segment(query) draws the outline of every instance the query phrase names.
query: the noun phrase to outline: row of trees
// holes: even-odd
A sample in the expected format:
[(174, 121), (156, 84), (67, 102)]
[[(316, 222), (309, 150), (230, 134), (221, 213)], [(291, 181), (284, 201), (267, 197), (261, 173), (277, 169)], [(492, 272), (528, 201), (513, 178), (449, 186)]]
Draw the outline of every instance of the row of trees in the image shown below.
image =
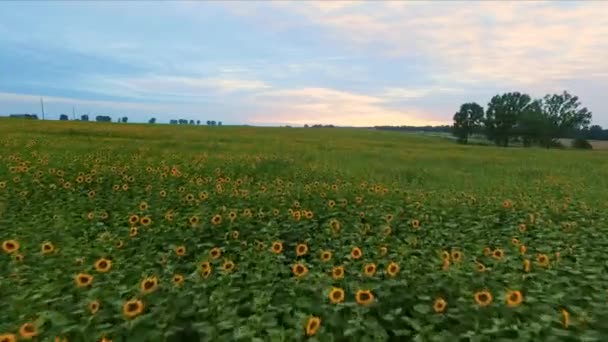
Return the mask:
[(546, 147), (553, 146), (558, 138), (568, 137), (588, 127), (592, 118), (592, 114), (586, 107), (582, 107), (578, 98), (565, 91), (561, 94), (546, 95), (543, 99), (533, 99), (527, 94), (516, 92), (512, 92), (496, 95), (489, 102), (486, 110), (480, 105), (474, 102), (463, 104), (453, 117), (453, 133), (461, 143), (467, 143), (470, 136), (474, 133), (484, 133), (489, 140), (500, 146), (508, 146), (510, 141), (520, 139), (525, 147), (536, 144)]
[[(201, 121), (200, 120), (194, 121), (195, 120), (179, 119), (172, 119), (171, 121), (170, 119), (170, 124), (175, 124), (186, 125), (190, 124), (191, 125), (200, 125)], [(217, 121), (209, 121), (210, 120), (206, 121), (206, 126), (222, 126), (222, 122), (221, 121), (215, 122)], [(155, 122), (151, 122), (149, 123), (153, 123)]]

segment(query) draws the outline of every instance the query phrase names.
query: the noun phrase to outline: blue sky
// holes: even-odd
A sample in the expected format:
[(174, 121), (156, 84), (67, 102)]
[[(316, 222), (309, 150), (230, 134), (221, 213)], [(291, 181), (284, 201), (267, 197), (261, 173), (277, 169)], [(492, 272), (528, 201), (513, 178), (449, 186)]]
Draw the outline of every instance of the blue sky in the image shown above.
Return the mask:
[(485, 106), (493, 94), (509, 91), (522, 91), (537, 97), (566, 90), (578, 96), (594, 115), (594, 122), (608, 127), (608, 104), (604, 97), (608, 82), (608, 14), (608, 3), (600, 1), (576, 2), (490, 2), (356, 1), (163, 2), (15, 1), (0, 3), (0, 113), (39, 112), (39, 97), (44, 97), (47, 116), (55, 119), (62, 113), (71, 114), (73, 106), (78, 114), (128, 116), (130, 121), (143, 122), (154, 116), (160, 123), (175, 118), (222, 121), (226, 124), (274, 125), (316, 123), (359, 126), (378, 125), (418, 125), (448, 123), (462, 102), (475, 101)]

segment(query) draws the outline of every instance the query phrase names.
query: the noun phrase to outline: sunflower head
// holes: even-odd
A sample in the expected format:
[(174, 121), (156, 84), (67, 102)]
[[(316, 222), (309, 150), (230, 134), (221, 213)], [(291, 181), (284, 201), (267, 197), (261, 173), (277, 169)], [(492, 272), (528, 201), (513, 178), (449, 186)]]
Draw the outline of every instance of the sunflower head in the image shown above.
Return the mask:
[(91, 285), (93, 281), (93, 276), (83, 273), (81, 273), (76, 275), (74, 279), (77, 286), (78, 287), (82, 288), (87, 287)]
[(345, 269), (344, 266), (337, 266), (332, 268), (332, 277), (334, 280), (338, 280), (343, 279), (345, 273)]
[(330, 292), (329, 294), (329, 298), (332, 303), (337, 304), (343, 302), (345, 297), (345, 293), (343, 289), (334, 287)]
[(492, 254), (493, 258), (497, 260), (502, 260), (504, 256), (504, 251), (502, 249), (498, 248), (494, 250)]
[(436, 313), (443, 313), (447, 307), (447, 303), (443, 298), (439, 297), (434, 301), (433, 308)]
[(138, 231), (137, 227), (131, 227), (129, 232), (129, 236), (132, 237), (134, 237), (138, 235)]
[(391, 277), (392, 277), (396, 276), (399, 273), (400, 267), (396, 262), (391, 262), (387, 265), (386, 269), (386, 273)]
[(519, 223), (518, 229), (520, 233), (522, 233), (526, 232), (527, 228), (526, 224), (525, 223), (521, 223), (520, 225)]
[(518, 246), (520, 243), (519, 239), (515, 238), (512, 238), (511, 242), (514, 246)]
[(331, 251), (323, 251), (320, 256), (321, 261), (326, 262), (330, 261), (332, 257), (332, 255)]
[(456, 250), (451, 252), (451, 258), (454, 262), (458, 262), (462, 261), (463, 256), (461, 251)]
[(307, 254), (308, 250), (308, 246), (305, 244), (301, 243), (296, 246), (296, 252), (297, 256), (303, 256)]
[(362, 252), (360, 248), (358, 247), (354, 247), (351, 251), (351, 257), (354, 259), (360, 259), (362, 255)]
[(321, 323), (321, 319), (317, 317), (314, 316), (310, 316), (308, 320), (305, 328), (305, 332), (307, 336), (314, 336), (317, 332), (320, 327)]
[(95, 262), (95, 268), (98, 272), (103, 273), (108, 272), (111, 268), (112, 264), (111, 260), (103, 258), (99, 259)]
[(527, 251), (527, 247), (526, 246), (522, 244), (522, 245), (519, 246), (519, 250), (521, 255), (525, 255)]
[(140, 219), (140, 223), (144, 226), (149, 226), (152, 222), (152, 220), (147, 216), (145, 216)]
[(481, 307), (485, 307), (491, 304), (493, 299), (492, 295), (489, 291), (485, 290), (475, 292), (474, 296), (475, 302)]
[(25, 259), (24, 258), (23, 254), (16, 254), (14, 255), (15, 261), (20, 262), (21, 262)]
[(308, 272), (308, 268), (304, 265), (300, 263), (297, 263), (292, 266), (292, 270), (293, 274), (297, 277), (301, 277), (305, 276)]
[(143, 279), (140, 284), (140, 289), (143, 294), (149, 294), (155, 291), (158, 287), (158, 279), (155, 277), (150, 277)]
[(281, 242), (277, 241), (276, 241), (274, 242), (273, 243), (271, 249), (273, 253), (278, 254), (280, 254), (281, 253), (283, 249), (283, 245)]
[(144, 304), (141, 300), (133, 299), (128, 301), (123, 304), (123, 313), (126, 318), (133, 318), (139, 315), (143, 312), (144, 308)]
[(381, 246), (379, 249), (380, 255), (382, 256), (386, 256), (388, 253), (388, 248), (385, 246)]
[(376, 265), (373, 263), (369, 263), (364, 266), (364, 275), (370, 277), (374, 275), (376, 271)]
[(210, 250), (209, 255), (212, 259), (217, 259), (221, 257), (222, 252), (220, 248), (216, 247), (215, 247)]
[(418, 229), (420, 226), (420, 221), (416, 219), (413, 219), (411, 222), (411, 224), (414, 229)]
[(230, 261), (226, 261), (222, 266), (222, 269), (226, 272), (231, 272), (233, 271), (235, 266), (234, 262)]
[(548, 267), (549, 265), (549, 257), (545, 254), (538, 254), (537, 257), (537, 261), (540, 266), (544, 267)]
[(140, 219), (138, 215), (134, 214), (129, 217), (128, 222), (132, 225), (134, 225), (138, 223)]
[(52, 253), (55, 249), (54, 245), (53, 244), (49, 242), (42, 243), (41, 250), (43, 254), (48, 254)]
[(16, 252), (20, 247), (19, 243), (15, 240), (4, 240), (2, 244), (2, 248), (5, 253), (10, 254)]
[(341, 227), (340, 222), (336, 219), (332, 219), (330, 222), (330, 226), (331, 230), (335, 233), (337, 233), (339, 232)]
[(238, 230), (233, 230), (231, 233), (231, 235), (232, 239), (238, 240), (236, 239), (238, 239), (240, 234)]
[(505, 300), (506, 304), (510, 307), (515, 307), (519, 306), (522, 302), (523, 300), (523, 296), (521, 292), (516, 290), (508, 290), (505, 296)]
[(200, 221), (201, 220), (197, 217), (199, 216), (191, 216), (189, 219), (189, 223), (194, 226), (195, 225), (197, 225)]
[(98, 300), (94, 300), (88, 304), (88, 308), (91, 313), (92, 314), (96, 314), (100, 307), (100, 303)]
[(180, 274), (175, 274), (174, 276), (173, 274), (172, 280), (173, 284), (177, 286), (181, 285), (184, 281), (184, 276)]
[(122, 240), (118, 240), (115, 245), (116, 247), (116, 248), (120, 249), (124, 247), (124, 242)]
[(368, 305), (372, 303), (374, 299), (374, 296), (372, 292), (368, 290), (358, 290), (355, 295), (356, 302), (361, 305)]
[(186, 247), (184, 246), (179, 246), (175, 247), (175, 252), (177, 256), (184, 256), (186, 253)]
[(219, 215), (214, 215), (211, 220), (211, 222), (213, 225), (217, 225), (221, 224), (222, 220), (222, 217)]
[(35, 326), (34, 323), (27, 322), (29, 323), (25, 323), (20, 327), (19, 332), (20, 336), (24, 339), (31, 339), (39, 334), (36, 325)]
[(486, 268), (484, 264), (477, 262), (476, 263), (476, 270), (481, 273), (482, 273), (486, 271)]
[(489, 256), (493, 253), (492, 252), (491, 248), (487, 247), (485, 247), (483, 251), (483, 253), (485, 256)]
[(16, 342), (17, 340), (17, 336), (14, 334), (10, 333), (6, 333), (4, 334), (0, 334), (0, 342)]

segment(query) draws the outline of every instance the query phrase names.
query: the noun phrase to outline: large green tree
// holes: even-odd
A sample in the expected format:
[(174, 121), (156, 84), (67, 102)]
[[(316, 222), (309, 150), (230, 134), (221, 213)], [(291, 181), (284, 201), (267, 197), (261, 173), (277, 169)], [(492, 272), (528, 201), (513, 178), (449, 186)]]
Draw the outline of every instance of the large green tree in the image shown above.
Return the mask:
[(559, 138), (565, 137), (571, 132), (585, 128), (589, 126), (593, 114), (585, 107), (580, 108), (581, 104), (577, 96), (573, 96), (566, 91), (561, 94), (546, 95), (542, 102), (542, 108), (544, 116), (548, 119), (552, 127), (552, 138)]
[(454, 122), (453, 127), (453, 134), (457, 137), (459, 142), (466, 144), (470, 135), (478, 128), (480, 127), (484, 116), (484, 111), (483, 107), (473, 101), (472, 103), (468, 103), (462, 104), (459, 111), (454, 114), (453, 119)]
[(484, 123), (486, 128), (486, 134), (489, 139), (499, 146), (508, 146), (510, 138), (517, 135), (515, 128), (519, 119), (525, 115), (526, 111), (533, 102), (529, 95), (517, 92), (510, 92), (499, 95), (495, 95), (490, 101), (487, 107)]

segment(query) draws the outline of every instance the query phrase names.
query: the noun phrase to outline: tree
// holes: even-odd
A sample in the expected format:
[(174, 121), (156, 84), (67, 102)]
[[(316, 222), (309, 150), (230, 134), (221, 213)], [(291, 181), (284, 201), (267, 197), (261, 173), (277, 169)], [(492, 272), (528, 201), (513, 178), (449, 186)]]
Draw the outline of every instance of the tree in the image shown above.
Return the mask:
[(517, 119), (517, 122), (513, 130), (515, 135), (520, 136), (525, 147), (529, 147), (536, 142), (542, 146), (549, 147), (552, 145), (552, 141), (550, 131), (550, 126), (549, 122), (542, 112), (542, 100), (535, 100), (522, 110)]
[(89, 116), (85, 114), (83, 115), (81, 115), (81, 121), (89, 121)]
[(126, 117), (122, 117), (121, 121), (123, 122), (121, 123), (127, 123), (128, 121), (128, 117), (124, 116)]
[(65, 121), (69, 120), (68, 116), (65, 114), (61, 114), (59, 120), (64, 121)]
[(480, 127), (484, 116), (484, 109), (478, 104), (474, 102), (461, 105), (460, 110), (454, 114), (453, 118), (454, 122), (454, 127), (453, 134), (457, 137), (459, 142), (466, 144), (468, 141), (468, 137), (473, 133), (475, 129)]
[(496, 145), (507, 147), (511, 138), (516, 135), (513, 129), (527, 108), (532, 102), (531, 96), (517, 92), (511, 92), (500, 95), (495, 95), (488, 104), (486, 115), (484, 122), (486, 129), (486, 134), (489, 140), (494, 141)]
[(100, 115), (96, 116), (96, 121), (99, 122), (111, 122), (112, 120), (110, 116), (103, 116)]
[(172, 119), (170, 120), (170, 124), (178, 124), (178, 120)]
[(190, 125), (194, 125), (195, 123), (195, 121), (191, 119), (189, 122)]
[(149, 120), (149, 124), (155, 124), (156, 120), (156, 118), (152, 117), (154, 118), (150, 118)]
[(592, 118), (592, 114), (586, 107), (580, 108), (581, 104), (577, 96), (573, 96), (566, 91), (561, 94), (546, 95), (543, 100), (542, 107), (543, 113), (550, 121), (553, 129), (552, 136), (555, 138), (565, 137), (574, 131), (588, 127)]
[(200, 125), (201, 121), (199, 120), (197, 120), (196, 123), (196, 125)]
[(207, 120), (206, 123), (207, 126), (210, 126), (211, 125), (211, 121), (209, 120)]
[(218, 126), (222, 126), (222, 121), (219, 121), (218, 124)]

